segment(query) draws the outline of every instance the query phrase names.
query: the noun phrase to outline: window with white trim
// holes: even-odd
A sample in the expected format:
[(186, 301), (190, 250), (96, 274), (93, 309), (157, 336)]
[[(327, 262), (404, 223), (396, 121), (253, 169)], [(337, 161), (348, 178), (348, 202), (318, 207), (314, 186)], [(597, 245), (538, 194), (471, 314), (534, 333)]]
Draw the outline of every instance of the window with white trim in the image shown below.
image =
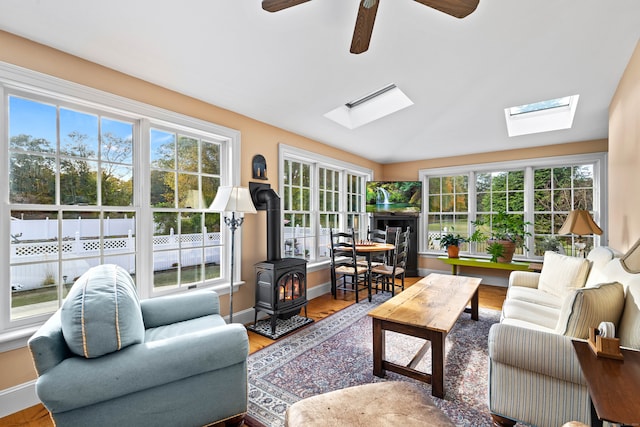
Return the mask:
[[(571, 254), (573, 244), (578, 236), (558, 235), (558, 231), (572, 209), (587, 209), (606, 234), (606, 219), (606, 153), (589, 154), (536, 159), (425, 170), (418, 172), (424, 183), (427, 213), (424, 217), (426, 233), (423, 250), (428, 253), (442, 254), (437, 237), (453, 229), (455, 233), (468, 238), (475, 230), (474, 221), (484, 222), (489, 233), (492, 219), (496, 213), (503, 210), (510, 214), (519, 215), (530, 224), (529, 229), (532, 235), (525, 239), (524, 246), (515, 253), (521, 258), (541, 259), (545, 250), (554, 248), (558, 251)], [(461, 249), (469, 255), (487, 256), (485, 243), (464, 244)], [(599, 243), (603, 236), (582, 236), (588, 250)]]
[(0, 343), (4, 332), (20, 337), (20, 331), (41, 323), (60, 306), (74, 280), (91, 266), (108, 263), (119, 264), (133, 275), (141, 298), (199, 287), (210, 287), (224, 291), (228, 281), (226, 227), (221, 227), (221, 214), (207, 209), (220, 185), (233, 185), (238, 179), (239, 133), (234, 130), (5, 64), (0, 64), (0, 108), (4, 120), (0, 137), (0, 161), (8, 166), (1, 181), (9, 183), (0, 189), (0, 198), (10, 202), (3, 206), (0, 257), (6, 261), (0, 279), (7, 284), (1, 295)]
[(321, 155), (280, 144), (280, 170), (282, 170), (280, 185), (283, 210), (283, 235), (285, 256), (304, 258), (311, 262), (327, 260), (329, 256), (329, 229), (340, 230), (354, 229), (359, 236), (366, 235), (367, 217), (365, 210), (365, 182), (371, 179), (372, 174), (370, 170)]

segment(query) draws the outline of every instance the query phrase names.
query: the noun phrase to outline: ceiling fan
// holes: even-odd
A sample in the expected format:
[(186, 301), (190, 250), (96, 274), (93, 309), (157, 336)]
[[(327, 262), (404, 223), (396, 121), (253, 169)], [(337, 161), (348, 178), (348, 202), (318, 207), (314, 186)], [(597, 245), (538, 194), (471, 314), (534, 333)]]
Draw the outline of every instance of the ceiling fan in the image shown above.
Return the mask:
[[(368, 49), (372, 33), (378, 6), (380, 0), (361, 0), (356, 21), (350, 52), (356, 54), (364, 52)], [(479, 0), (415, 0), (417, 2), (440, 11), (449, 15), (459, 18), (463, 18), (472, 13), (477, 7)], [(262, 9), (271, 12), (275, 12), (310, 1), (311, 0), (262, 0)]]

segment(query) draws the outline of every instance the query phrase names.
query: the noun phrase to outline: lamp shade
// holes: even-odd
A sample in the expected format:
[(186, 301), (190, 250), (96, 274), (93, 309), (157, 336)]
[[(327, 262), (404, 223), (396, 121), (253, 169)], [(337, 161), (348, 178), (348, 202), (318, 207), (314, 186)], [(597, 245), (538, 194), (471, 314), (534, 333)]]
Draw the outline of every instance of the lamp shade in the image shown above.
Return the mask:
[(594, 221), (588, 210), (572, 210), (569, 214), (566, 220), (558, 232), (558, 234), (564, 235), (568, 234), (585, 235), (595, 234), (600, 235), (602, 234), (602, 230)]
[(248, 188), (244, 187), (220, 186), (215, 197), (215, 198), (209, 208), (211, 210), (223, 212), (250, 213), (256, 214), (257, 212), (251, 198), (250, 192)]

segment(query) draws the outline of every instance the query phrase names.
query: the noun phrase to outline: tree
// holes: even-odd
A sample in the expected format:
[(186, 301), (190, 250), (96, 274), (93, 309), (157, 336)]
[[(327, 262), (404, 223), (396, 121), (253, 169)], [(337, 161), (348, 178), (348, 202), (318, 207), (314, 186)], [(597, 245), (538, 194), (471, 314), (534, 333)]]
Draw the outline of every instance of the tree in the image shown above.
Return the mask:
[[(55, 158), (45, 154), (53, 152), (50, 142), (42, 138), (33, 139), (31, 135), (21, 134), (10, 138), (10, 144), (11, 152), (9, 169), (10, 173), (10, 199), (12, 203), (51, 204), (55, 202)], [(34, 154), (40, 152), (44, 154)]]
[(87, 159), (95, 157), (95, 152), (89, 149), (85, 141), (88, 139), (88, 135), (74, 131), (67, 136), (71, 139), (71, 143), (67, 145), (61, 150), (60, 169), (60, 197), (61, 203), (70, 205), (81, 204), (97, 204), (97, 188), (96, 173), (97, 163), (93, 162), (89, 163)]

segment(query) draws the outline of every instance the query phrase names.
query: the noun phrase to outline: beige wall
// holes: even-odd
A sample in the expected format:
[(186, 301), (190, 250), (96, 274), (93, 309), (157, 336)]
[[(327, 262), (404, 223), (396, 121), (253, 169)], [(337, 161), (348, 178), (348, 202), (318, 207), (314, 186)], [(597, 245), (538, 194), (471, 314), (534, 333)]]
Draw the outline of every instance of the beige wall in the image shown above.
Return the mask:
[(640, 180), (640, 41), (638, 43), (619, 84), (610, 106), (609, 115), (609, 138), (610, 142), (609, 157), (609, 220), (608, 224), (609, 232), (609, 245), (624, 252), (640, 237), (640, 193), (637, 188)]
[(602, 152), (607, 152), (607, 139), (587, 141), (531, 148), (527, 148), (460, 156), (419, 160), (383, 165), (384, 180), (417, 180), (419, 170), (426, 169), (446, 167), (506, 161), (556, 156)]
[[(372, 169), (378, 179), (418, 179), (418, 169), (557, 155), (607, 151), (607, 140), (583, 142), (533, 149), (514, 150), (470, 156), (427, 160), (387, 165), (381, 165), (303, 137), (154, 85), (29, 41), (0, 30), (0, 60), (139, 101), (235, 129), (241, 131), (242, 157), (241, 184), (246, 186), (251, 179), (251, 160), (255, 154), (261, 154), (267, 159), (269, 182), (277, 192), (277, 145), (282, 143), (320, 153)], [(266, 258), (266, 236), (264, 211), (247, 217), (243, 227), (242, 276), (247, 282), (234, 297), (235, 310), (253, 308), (255, 280), (254, 264)], [(35, 375), (28, 350), (24, 348), (0, 354), (0, 391), (35, 378)], [(329, 281), (326, 270), (309, 274), (309, 288)], [(423, 258), (420, 267), (447, 270), (448, 266), (440, 265), (436, 260)], [(228, 306), (223, 299), (222, 307)], [(635, 144), (637, 148), (637, 131)], [(637, 93), (637, 79), (635, 85)]]

